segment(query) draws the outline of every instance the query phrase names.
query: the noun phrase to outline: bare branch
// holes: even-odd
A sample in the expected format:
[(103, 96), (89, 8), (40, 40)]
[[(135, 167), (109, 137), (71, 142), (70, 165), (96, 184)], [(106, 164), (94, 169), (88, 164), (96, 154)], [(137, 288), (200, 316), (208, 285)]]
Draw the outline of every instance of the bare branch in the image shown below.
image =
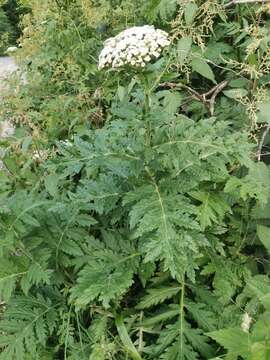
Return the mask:
[(195, 90), (189, 87), (188, 86), (181, 83), (176, 83), (166, 82), (161, 84), (160, 83), (159, 87), (172, 88), (170, 89), (177, 88), (182, 88), (186, 90), (190, 93), (195, 97), (200, 100), (202, 100), (202, 95), (201, 95)]
[[(207, 92), (202, 95), (205, 97), (206, 97), (212, 94), (217, 90), (215, 89), (219, 89), (220, 87), (224, 88), (222, 86), (224, 83), (224, 81), (218, 84), (212, 88)], [(226, 86), (228, 83), (229, 82), (226, 82)]]
[[(187, 90), (192, 96), (192, 98), (194, 98), (199, 101), (203, 103), (210, 115), (213, 116), (214, 112), (214, 110), (215, 100), (218, 94), (228, 85), (228, 81), (224, 81), (215, 86), (207, 92), (202, 94), (191, 88), (186, 85), (179, 83), (174, 83), (166, 82), (159, 85), (160, 87), (175, 88), (181, 88)], [(212, 93), (212, 97), (208, 101), (207, 96), (211, 95)]]
[(192, 97), (201, 102), (205, 105), (206, 108), (209, 112), (210, 114), (210, 109), (208, 101), (206, 100), (204, 96), (188, 86), (181, 83), (174, 83), (166, 82), (161, 84), (160, 83), (159, 87), (176, 88), (180, 88), (184, 89), (189, 92), (192, 96)]
[(214, 108), (216, 96), (228, 85), (228, 80), (227, 82), (226, 80), (222, 82), (216, 86), (213, 94), (209, 102), (210, 104), (210, 113), (213, 117), (214, 113)]
[(270, 125), (269, 123), (266, 127), (265, 131), (263, 133), (262, 137), (260, 141), (258, 150), (257, 154), (257, 158), (259, 162), (261, 160), (262, 152), (263, 145), (265, 140), (266, 136), (268, 133), (270, 129)]
[(242, 4), (255, 3), (269, 3), (270, 1), (270, 0), (233, 0), (223, 6), (226, 8), (228, 8), (238, 4)]

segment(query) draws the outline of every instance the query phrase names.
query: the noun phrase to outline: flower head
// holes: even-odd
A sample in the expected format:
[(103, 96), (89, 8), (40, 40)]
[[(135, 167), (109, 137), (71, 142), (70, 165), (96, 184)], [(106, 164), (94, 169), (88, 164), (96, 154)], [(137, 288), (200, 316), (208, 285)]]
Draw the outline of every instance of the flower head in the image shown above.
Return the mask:
[(148, 62), (160, 56), (162, 49), (170, 44), (167, 33), (162, 30), (156, 29), (152, 26), (147, 25), (139, 27), (132, 27), (123, 31), (116, 36), (105, 41), (103, 50), (101, 52), (99, 58), (99, 70), (107, 67), (118, 68), (127, 65), (144, 68)]
[(33, 161), (37, 162), (41, 162), (46, 160), (48, 157), (48, 151), (46, 150), (35, 150), (33, 153), (32, 157)]
[(246, 312), (245, 312), (242, 318), (241, 328), (244, 332), (248, 333), (251, 325), (252, 319), (252, 317)]

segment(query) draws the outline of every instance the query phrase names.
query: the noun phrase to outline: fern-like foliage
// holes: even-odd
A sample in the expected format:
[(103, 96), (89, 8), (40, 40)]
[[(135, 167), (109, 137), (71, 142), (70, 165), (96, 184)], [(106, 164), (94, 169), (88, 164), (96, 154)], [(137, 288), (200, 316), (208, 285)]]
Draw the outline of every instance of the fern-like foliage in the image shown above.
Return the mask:
[[(144, 320), (141, 324), (149, 331), (161, 325), (162, 330), (157, 340), (156, 344), (145, 349), (146, 353), (150, 354), (150, 358), (168, 359), (199, 359), (202, 357), (209, 358), (213, 356), (213, 352), (203, 331), (208, 331), (216, 328), (215, 310), (209, 311), (203, 303), (195, 303), (191, 302), (185, 298), (185, 288), (176, 288), (172, 285), (170, 286), (151, 289), (147, 295), (145, 295), (137, 307), (146, 311), (151, 307), (155, 307), (156, 305), (168, 302), (170, 304), (165, 306), (162, 312)], [(198, 326), (193, 328), (190, 324), (191, 318)], [(150, 294), (155, 295), (155, 299), (150, 299)]]
[(57, 308), (62, 303), (52, 303), (51, 300), (41, 295), (24, 297), (22, 296), (12, 298), (9, 303), (8, 307), (3, 318), (0, 323), (1, 338), (0, 343), (1, 352), (0, 357), (2, 359), (11, 360), (15, 358), (19, 360), (27, 359), (26, 358), (28, 354), (33, 358), (38, 358), (41, 350), (46, 347), (47, 339), (54, 331), (58, 322), (58, 317)]
[[(206, 360), (222, 358), (256, 360), (269, 359), (269, 265), (270, 207), (268, 145), (269, 102), (268, 85), (269, 62), (268, 7), (264, 4), (228, 6), (217, 0), (136, 0), (99, 1), (79, 0), (31, 1), (33, 12), (22, 20), (24, 30), (17, 59), (26, 59), (20, 66), (27, 79), (21, 87), (21, 76), (7, 89), (8, 96), (0, 101), (0, 122), (11, 120), (17, 129), (10, 138), (0, 138), (0, 360), (43, 360)], [(96, 64), (103, 42), (125, 28), (146, 23), (169, 32), (172, 41), (159, 57), (140, 69), (99, 71)]]
[(167, 326), (162, 333), (162, 336), (159, 338), (153, 358), (158, 357), (163, 360), (178, 359), (188, 359), (197, 360), (202, 356), (206, 358), (210, 358), (213, 354), (209, 345), (207, 339), (199, 329), (191, 329), (188, 323), (185, 322), (181, 323), (178, 320), (176, 323)]
[(136, 307), (139, 309), (145, 309), (161, 303), (165, 301), (167, 299), (169, 299), (174, 296), (180, 291), (180, 288), (176, 283), (175, 286), (171, 286), (156, 288), (149, 288), (148, 293), (141, 301)]
[(199, 244), (207, 243), (200, 233), (200, 226), (193, 220), (192, 216), (196, 212), (196, 208), (191, 205), (183, 197), (176, 194), (169, 194), (163, 193), (156, 181), (149, 175), (150, 186), (140, 187), (135, 191), (125, 197), (124, 204), (134, 204), (130, 213), (130, 225), (132, 230), (136, 226), (135, 236), (141, 238), (148, 238), (147, 243), (142, 243), (142, 247), (146, 254), (145, 261), (164, 260), (164, 270), (170, 270), (173, 277), (180, 278), (188, 265), (192, 268), (192, 264), (188, 263), (186, 258), (187, 254), (196, 254)]
[(107, 308), (112, 300), (120, 298), (129, 288), (133, 282), (133, 276), (138, 266), (138, 262), (136, 259), (136, 254), (125, 257), (113, 252), (109, 250), (100, 251), (94, 252), (84, 268), (79, 272), (77, 285), (72, 290), (72, 299), (75, 298), (77, 306), (85, 306), (95, 300), (102, 302), (103, 306)]

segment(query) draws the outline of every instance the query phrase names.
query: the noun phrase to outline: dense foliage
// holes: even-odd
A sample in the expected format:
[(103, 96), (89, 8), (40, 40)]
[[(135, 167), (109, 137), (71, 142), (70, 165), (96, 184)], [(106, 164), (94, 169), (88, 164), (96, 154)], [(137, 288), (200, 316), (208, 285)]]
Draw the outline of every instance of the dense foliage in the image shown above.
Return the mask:
[[(270, 40), (269, 36), (270, 6), (259, 4), (228, 5), (216, 0), (110, 0), (49, 0), (43, 1), (31, 0), (32, 12), (23, 18), (24, 30), (18, 57), (24, 77), (19, 74), (11, 79), (10, 88), (0, 106), (0, 121), (12, 121), (16, 126), (15, 134), (1, 139), (2, 169), (0, 173), (0, 296), (3, 304), (0, 322), (0, 359), (139, 360), (194, 360), (198, 359), (265, 360), (270, 359), (270, 293), (269, 270), (270, 235), (270, 174), (267, 158), (270, 101), (269, 92)], [(98, 70), (98, 57), (104, 40), (130, 26), (151, 24), (170, 33), (171, 43), (159, 60), (147, 65), (145, 70)]]
[(26, 13), (30, 11), (30, 8), (28, 7), (26, 2), (14, 0), (0, 0), (0, 55), (5, 54), (6, 50), (9, 45), (17, 45), (17, 39), (21, 36), (20, 21), (21, 17)]
[(7, 44), (9, 44), (10, 35), (12, 32), (12, 30), (11, 25), (7, 16), (3, 9), (0, 6), (0, 54), (1, 54), (5, 51)]

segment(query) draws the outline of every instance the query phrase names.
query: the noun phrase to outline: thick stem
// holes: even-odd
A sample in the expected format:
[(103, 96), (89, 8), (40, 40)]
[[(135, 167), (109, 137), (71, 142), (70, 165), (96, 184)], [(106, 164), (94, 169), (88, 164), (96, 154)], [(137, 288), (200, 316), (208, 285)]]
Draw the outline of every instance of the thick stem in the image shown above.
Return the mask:
[(150, 95), (146, 89), (145, 88), (144, 99), (144, 107), (143, 112), (144, 110), (144, 115), (147, 115), (150, 111)]
[(144, 93), (144, 100), (143, 111), (144, 115), (148, 114), (150, 110), (150, 92), (151, 92), (147, 76), (143, 73), (139, 76), (143, 87)]
[(147, 137), (146, 142), (148, 146), (151, 146), (151, 122), (149, 117), (151, 106), (151, 92), (148, 81), (147, 77), (145, 74), (141, 74), (140, 78), (144, 91), (144, 95), (143, 114), (143, 120), (145, 121), (146, 131), (146, 135)]
[(184, 306), (185, 288), (185, 277), (183, 274), (182, 286), (180, 300), (180, 345), (179, 352), (180, 356), (179, 360), (183, 360), (184, 358), (183, 348), (184, 324)]

